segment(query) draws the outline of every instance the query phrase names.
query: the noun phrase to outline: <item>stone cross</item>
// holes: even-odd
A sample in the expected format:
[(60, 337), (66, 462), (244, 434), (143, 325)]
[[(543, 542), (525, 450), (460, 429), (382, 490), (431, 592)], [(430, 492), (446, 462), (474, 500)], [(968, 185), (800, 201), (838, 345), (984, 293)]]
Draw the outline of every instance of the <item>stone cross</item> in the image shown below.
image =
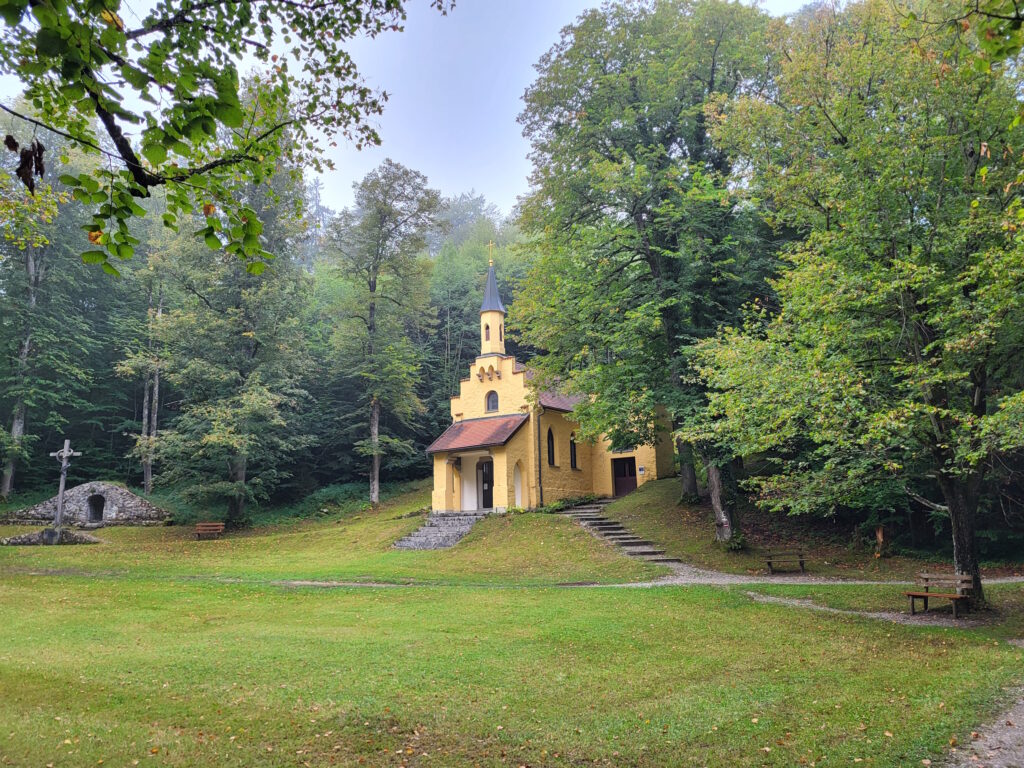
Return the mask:
[(491, 239), (487, 245), (488, 249), (489, 261), (490, 266), (494, 266), (493, 255), (493, 248), (495, 247), (495, 243)]
[(57, 508), (54, 523), (54, 528), (56, 532), (56, 539), (55, 543), (59, 542), (63, 520), (64, 502), (64, 496), (67, 472), (70, 465), (69, 458), (81, 456), (81, 452), (72, 451), (70, 445), (70, 440), (66, 438), (63, 448), (59, 451), (48, 454), (61, 462), (61, 466), (58, 495), (57, 498)]

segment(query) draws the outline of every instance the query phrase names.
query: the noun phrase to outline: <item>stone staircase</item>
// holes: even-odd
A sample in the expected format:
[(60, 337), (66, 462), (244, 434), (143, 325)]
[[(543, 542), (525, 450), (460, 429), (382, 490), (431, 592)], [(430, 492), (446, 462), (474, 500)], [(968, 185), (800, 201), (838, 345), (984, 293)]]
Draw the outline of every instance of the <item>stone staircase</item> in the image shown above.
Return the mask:
[(393, 548), (417, 550), (434, 550), (452, 547), (468, 533), (476, 522), (489, 514), (488, 510), (476, 512), (447, 512), (443, 513), (431, 512), (423, 526), (394, 543)]
[(683, 562), (677, 558), (666, 556), (665, 550), (659, 548), (653, 543), (634, 534), (620, 523), (605, 516), (605, 508), (612, 500), (604, 499), (563, 510), (560, 514), (570, 517), (599, 538), (620, 548), (624, 554), (651, 562), (672, 564)]

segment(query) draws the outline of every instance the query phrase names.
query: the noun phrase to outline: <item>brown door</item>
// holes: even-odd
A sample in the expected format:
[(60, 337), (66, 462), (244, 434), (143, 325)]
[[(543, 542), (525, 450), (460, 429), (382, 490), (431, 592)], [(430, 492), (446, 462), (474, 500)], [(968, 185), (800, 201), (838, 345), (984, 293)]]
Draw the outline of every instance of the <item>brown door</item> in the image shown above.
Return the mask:
[(493, 476), (494, 474), (493, 461), (488, 460), (481, 463), (482, 493), (482, 509), (489, 509), (493, 507)]
[(617, 497), (623, 496), (637, 488), (636, 460), (633, 456), (629, 458), (624, 458), (612, 459), (612, 464), (614, 488), (614, 495)]

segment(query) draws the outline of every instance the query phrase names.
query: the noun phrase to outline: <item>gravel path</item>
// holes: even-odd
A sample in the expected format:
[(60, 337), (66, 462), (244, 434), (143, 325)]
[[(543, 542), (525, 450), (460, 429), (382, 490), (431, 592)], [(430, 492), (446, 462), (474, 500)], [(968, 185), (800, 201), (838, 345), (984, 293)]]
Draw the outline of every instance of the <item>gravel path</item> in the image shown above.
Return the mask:
[[(942, 764), (945, 768), (1024, 768), (1024, 689), (1016, 689), (1012, 694), (1017, 703), (990, 723), (982, 726), (972, 734), (972, 738), (969, 744), (951, 748), (950, 755)], [(1015, 643), (1024, 645), (1024, 641), (1015, 641)]]
[(888, 621), (894, 623), (915, 626), (939, 626), (955, 628), (963, 628), (983, 626), (986, 622), (976, 619), (961, 619), (955, 620), (949, 617), (933, 613), (924, 613), (912, 615), (894, 611), (861, 611), (824, 606), (807, 599), (787, 598), (752, 592), (745, 593), (756, 602), (781, 604), (834, 614), (857, 616)]
[(831, 577), (811, 576), (803, 574), (753, 575), (743, 574), (734, 574), (699, 568), (688, 564), (669, 563), (665, 565), (673, 571), (670, 575), (652, 581), (617, 584), (613, 586), (630, 587), (676, 586), (695, 585), (715, 585), (719, 586), (761, 584), (804, 585), (831, 584), (868, 585), (884, 583), (889, 584), (910, 584), (898, 581), (883, 582), (868, 580), (848, 580)]
[[(734, 574), (705, 569), (686, 564), (676, 563), (664, 564), (673, 571), (670, 575), (651, 581), (615, 584), (609, 586), (624, 587), (640, 587), (706, 585), (728, 586), (733, 585), (875, 585), (909, 585), (914, 582), (903, 580), (883, 580), (851, 579), (786, 573), (771, 575)], [(1005, 577), (985, 579), (984, 584), (1024, 583), (1024, 576)]]

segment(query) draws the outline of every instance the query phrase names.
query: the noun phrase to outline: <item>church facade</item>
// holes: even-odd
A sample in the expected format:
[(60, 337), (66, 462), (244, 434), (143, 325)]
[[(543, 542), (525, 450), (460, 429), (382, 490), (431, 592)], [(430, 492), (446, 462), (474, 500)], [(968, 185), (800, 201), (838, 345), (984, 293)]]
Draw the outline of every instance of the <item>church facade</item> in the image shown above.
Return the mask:
[(461, 381), (459, 394), (451, 398), (452, 425), (426, 449), (433, 462), (432, 510), (438, 512), (493, 510), (499, 513), (511, 508), (535, 508), (559, 499), (587, 495), (610, 497), (624, 495), (645, 482), (675, 473), (672, 443), (667, 430), (659, 431), (655, 445), (616, 450), (604, 439), (594, 442), (577, 440), (578, 426), (571, 417), (576, 400), (554, 392), (540, 392), (530, 404), (531, 376), (527, 368), (505, 352), (505, 314), (491, 261), (480, 316), (481, 350), (471, 367), (469, 377)]

